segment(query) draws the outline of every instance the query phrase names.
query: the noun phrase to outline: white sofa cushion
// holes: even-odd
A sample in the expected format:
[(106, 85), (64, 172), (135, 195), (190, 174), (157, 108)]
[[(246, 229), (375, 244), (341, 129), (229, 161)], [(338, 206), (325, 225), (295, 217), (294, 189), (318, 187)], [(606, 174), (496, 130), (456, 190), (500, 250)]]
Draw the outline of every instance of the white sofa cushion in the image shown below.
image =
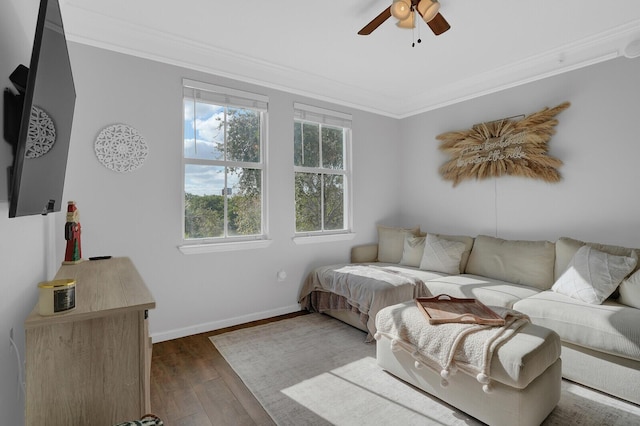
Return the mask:
[(462, 254), (460, 262), (460, 267), (459, 269), (460, 273), (465, 271), (469, 256), (473, 246), (474, 242), (474, 238), (469, 236), (461, 235), (434, 234), (437, 236), (444, 239), (451, 241), (456, 241), (461, 242), (465, 244), (465, 250)]
[(377, 226), (378, 234), (378, 261), (388, 263), (399, 263), (402, 258), (405, 238), (407, 236), (416, 236), (419, 232), (419, 227), (409, 228), (398, 228), (379, 225)]
[(613, 255), (594, 249), (586, 244), (578, 249), (565, 271), (552, 286), (551, 290), (591, 304), (600, 304), (611, 295), (622, 281), (635, 267), (638, 260), (634, 252), (630, 257)]
[(402, 257), (399, 263), (404, 266), (419, 267), (424, 251), (426, 236), (420, 236), (406, 235), (404, 241)]
[(535, 287), (541, 290), (548, 290), (553, 284), (554, 265), (555, 259), (555, 248), (554, 243), (547, 241), (530, 241), (508, 240), (481, 235), (475, 239), (465, 272), (471, 274), (493, 278), (517, 284)]
[(465, 244), (457, 241), (452, 241), (439, 237), (434, 234), (427, 234), (425, 241), (423, 255), (419, 267), (420, 269), (457, 275), (460, 274), (460, 264), (463, 252), (466, 250)]
[(619, 287), (619, 297), (618, 302), (625, 305), (640, 309), (640, 270), (638, 270), (627, 278), (623, 280)]
[(508, 282), (482, 276), (466, 274), (440, 277), (434, 277), (424, 282), (430, 293), (434, 296), (445, 294), (459, 298), (473, 298), (477, 299), (486, 305), (505, 307), (510, 308), (518, 301), (525, 298), (540, 293), (539, 289), (532, 287), (520, 285), (514, 285)]
[(566, 237), (561, 237), (556, 242), (556, 256), (554, 268), (554, 280), (557, 280), (566, 270), (569, 264), (580, 247), (581, 247), (586, 243)]
[[(564, 273), (573, 257), (580, 247), (587, 245), (600, 251), (610, 254), (620, 256), (630, 256), (635, 252), (639, 259), (640, 257), (640, 249), (635, 249), (618, 246), (595, 243), (589, 242), (585, 242), (567, 237), (561, 237), (556, 242), (556, 256), (554, 270), (554, 280), (556, 280)], [(633, 269), (636, 271), (640, 269), (640, 263)]]
[[(426, 237), (426, 233), (425, 235), (411, 236), (406, 236), (405, 239), (402, 258), (399, 264), (406, 266), (419, 267), (424, 252), (424, 248)], [(465, 270), (472, 247), (474, 242), (474, 238), (469, 236), (459, 235), (433, 234), (438, 237), (450, 241), (455, 241), (464, 243), (465, 247), (460, 259), (459, 271), (461, 272)]]
[(592, 305), (552, 291), (545, 291), (514, 303), (513, 308), (528, 315), (534, 323), (552, 329), (558, 333), (562, 340), (580, 346), (635, 360), (640, 360), (640, 326), (640, 310), (623, 305), (611, 300), (606, 301), (600, 305)]

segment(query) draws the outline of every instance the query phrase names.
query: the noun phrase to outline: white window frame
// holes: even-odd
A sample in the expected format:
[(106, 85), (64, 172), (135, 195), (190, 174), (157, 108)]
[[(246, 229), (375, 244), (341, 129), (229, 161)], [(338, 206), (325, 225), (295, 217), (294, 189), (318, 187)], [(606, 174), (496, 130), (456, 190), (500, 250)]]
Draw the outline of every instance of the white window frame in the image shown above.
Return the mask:
[[(344, 212), (345, 228), (338, 230), (324, 230), (299, 232), (295, 230), (296, 225), (294, 220), (294, 234), (293, 241), (297, 244), (308, 244), (312, 243), (351, 240), (356, 236), (353, 232), (352, 169), (352, 115), (314, 106), (295, 102), (294, 107), (294, 122), (303, 122), (345, 128), (344, 149), (344, 169), (340, 170), (324, 168), (321, 164), (317, 167), (293, 166), (294, 176), (296, 172), (313, 173), (322, 175), (331, 174), (343, 175), (344, 184)], [(324, 205), (322, 208), (322, 216), (324, 216)]]
[[(268, 132), (268, 97), (266, 96), (240, 90), (187, 79), (183, 79), (183, 87), (182, 106), (186, 97), (195, 99), (204, 98), (208, 101), (223, 106), (228, 106), (255, 109), (262, 112), (261, 122), (260, 163), (230, 161), (225, 159), (219, 160), (207, 160), (186, 158), (184, 154), (184, 142), (180, 145), (181, 149), (182, 165), (181, 237), (182, 243), (178, 247), (183, 254), (195, 254), (224, 251), (232, 251), (266, 247), (270, 245), (268, 226), (268, 160), (267, 156)], [(261, 188), (262, 204), (262, 231), (260, 235), (242, 236), (229, 236), (194, 239), (185, 239), (185, 172), (187, 164), (208, 165), (227, 167), (244, 167), (262, 170)], [(184, 138), (184, 105), (181, 110), (182, 114), (182, 138)]]

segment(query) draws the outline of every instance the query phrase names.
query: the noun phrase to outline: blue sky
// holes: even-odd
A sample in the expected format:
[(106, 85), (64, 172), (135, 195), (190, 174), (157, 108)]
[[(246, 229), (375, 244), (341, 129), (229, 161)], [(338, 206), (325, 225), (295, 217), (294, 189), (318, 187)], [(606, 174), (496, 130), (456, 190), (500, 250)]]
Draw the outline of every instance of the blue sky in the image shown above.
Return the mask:
[[(184, 125), (183, 146), (185, 158), (213, 160), (223, 159), (223, 153), (216, 149), (216, 143), (224, 142), (224, 131), (218, 127), (224, 117), (224, 107), (198, 102), (194, 113), (194, 104), (192, 100), (184, 99)], [(185, 192), (200, 195), (221, 195), (222, 191), (225, 186), (225, 178), (224, 167), (209, 165), (200, 165), (186, 164), (185, 169)], [(227, 187), (233, 187), (237, 182), (237, 175), (227, 175)]]

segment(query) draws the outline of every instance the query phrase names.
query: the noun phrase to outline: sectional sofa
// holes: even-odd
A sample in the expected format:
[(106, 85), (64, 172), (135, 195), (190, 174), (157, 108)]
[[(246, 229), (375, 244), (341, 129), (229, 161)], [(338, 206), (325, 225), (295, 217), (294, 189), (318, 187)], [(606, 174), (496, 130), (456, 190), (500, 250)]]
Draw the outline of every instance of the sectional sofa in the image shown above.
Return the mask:
[(385, 295), (384, 304), (391, 305), (414, 297), (444, 294), (460, 298), (476, 298), (486, 305), (511, 308), (528, 315), (532, 323), (555, 331), (560, 336), (563, 377), (640, 405), (640, 294), (639, 249), (585, 242), (563, 237), (555, 242), (508, 240), (482, 235), (475, 237), (421, 233), (418, 228), (404, 229), (378, 226), (378, 243), (353, 247), (351, 254), (351, 263), (347, 265), (332, 265), (312, 271), (303, 284), (299, 300), (303, 308), (326, 313), (365, 331), (371, 336), (375, 333), (375, 314), (383, 307), (353, 299), (354, 287), (363, 287), (367, 280), (373, 285), (376, 280), (358, 271), (356, 285), (337, 277), (336, 272), (360, 265), (385, 270), (394, 275), (409, 277), (414, 289), (392, 297)]

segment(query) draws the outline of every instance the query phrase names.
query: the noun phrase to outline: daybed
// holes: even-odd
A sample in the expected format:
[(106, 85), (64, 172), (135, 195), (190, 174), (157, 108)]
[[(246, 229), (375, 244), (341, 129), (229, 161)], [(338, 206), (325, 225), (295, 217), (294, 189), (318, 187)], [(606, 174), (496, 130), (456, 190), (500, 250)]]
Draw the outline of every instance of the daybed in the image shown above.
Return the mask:
[[(299, 300), (303, 308), (328, 314), (367, 332), (368, 340), (376, 334), (375, 316), (382, 308), (419, 297), (446, 294), (455, 297), (477, 299), (486, 305), (514, 309), (527, 315), (533, 324), (554, 330), (560, 337), (563, 377), (635, 403), (640, 404), (640, 281), (638, 258), (640, 250), (586, 242), (564, 237), (555, 242), (506, 240), (482, 235), (476, 237), (421, 234), (418, 228), (401, 229), (379, 226), (378, 243), (354, 247), (351, 254), (351, 263), (317, 268), (308, 275), (301, 289)], [(383, 277), (385, 273), (394, 279), (387, 283)]]

